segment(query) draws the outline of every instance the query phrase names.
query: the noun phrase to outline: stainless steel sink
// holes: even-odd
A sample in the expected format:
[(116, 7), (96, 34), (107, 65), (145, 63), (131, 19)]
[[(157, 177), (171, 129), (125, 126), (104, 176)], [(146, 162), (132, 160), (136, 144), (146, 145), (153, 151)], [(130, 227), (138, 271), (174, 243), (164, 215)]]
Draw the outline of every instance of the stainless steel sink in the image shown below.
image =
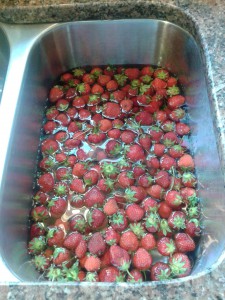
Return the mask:
[(218, 137), (214, 135), (213, 122), (207, 90), (203, 61), (199, 46), (190, 34), (174, 24), (164, 21), (147, 19), (137, 20), (90, 21), (61, 24), (31, 25), (2, 25), (9, 39), (11, 55), (3, 92), (0, 113), (1, 124), (0, 129), (1, 142), (0, 157), (0, 270), (0, 281), (39, 281), (39, 275), (34, 269), (27, 254), (26, 247), (28, 236), (28, 221), (32, 192), (42, 118), (48, 92), (55, 79), (64, 71), (78, 66), (114, 64), (149, 64), (165, 66), (178, 76), (183, 83), (183, 87), (189, 106), (190, 124), (193, 132), (191, 140), (192, 149), (195, 156), (196, 170), (200, 184), (199, 189), (199, 194), (201, 198), (204, 230), (198, 248), (195, 253), (196, 259), (191, 276), (180, 280), (189, 280), (206, 273), (217, 265), (224, 257), (225, 236), (223, 230), (225, 223), (224, 213), (225, 208), (223, 180), (217, 148)]

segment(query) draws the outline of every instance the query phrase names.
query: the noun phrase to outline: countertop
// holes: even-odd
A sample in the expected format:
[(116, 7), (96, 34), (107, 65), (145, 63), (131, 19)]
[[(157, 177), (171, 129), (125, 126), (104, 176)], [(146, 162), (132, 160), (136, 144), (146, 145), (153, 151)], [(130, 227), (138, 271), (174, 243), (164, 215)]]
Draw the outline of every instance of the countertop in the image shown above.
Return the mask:
[[(81, 1), (63, 0), (1, 0), (0, 7), (0, 21), (8, 23), (31, 23), (64, 22), (78, 20), (98, 19), (143, 18), (147, 17), (164, 19), (179, 24), (184, 28), (188, 28), (195, 36), (197, 32), (200, 37), (199, 43), (205, 54), (205, 65), (207, 72), (208, 91), (215, 117), (215, 127), (220, 140), (218, 144), (223, 170), (225, 167), (225, 106), (224, 102), (225, 92), (225, 0), (179, 0), (125, 1), (112, 0), (108, 1), (100, 0), (91, 1), (85, 0)], [(0, 286), (0, 299), (20, 300), (33, 299), (101, 299), (164, 299), (225, 299), (225, 261), (218, 262), (218, 266), (207, 274), (191, 280), (187, 278), (185, 281), (175, 281), (174, 284), (156, 283), (150, 287), (145, 284), (141, 285), (114, 284), (110, 285), (99, 284), (98, 288), (93, 284), (72, 285), (66, 284), (48, 284), (37, 285), (24, 283), (3, 285)], [(189, 18), (195, 23), (195, 29), (190, 28)], [(153, 14), (156, 6), (160, 8), (158, 15)], [(182, 19), (182, 12), (186, 12), (187, 20)], [(179, 9), (178, 14), (174, 15), (173, 11), (175, 7)]]

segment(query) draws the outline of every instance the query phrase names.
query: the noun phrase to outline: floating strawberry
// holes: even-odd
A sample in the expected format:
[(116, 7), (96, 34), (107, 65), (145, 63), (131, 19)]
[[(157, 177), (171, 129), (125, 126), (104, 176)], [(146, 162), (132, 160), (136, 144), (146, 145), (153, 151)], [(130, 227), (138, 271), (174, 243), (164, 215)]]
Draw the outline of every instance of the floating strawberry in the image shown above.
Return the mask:
[(116, 103), (109, 102), (107, 103), (103, 106), (103, 110), (102, 112), (103, 116), (110, 119), (114, 119), (118, 117), (119, 116), (121, 112), (120, 107), (117, 103)]
[(136, 144), (134, 144), (132, 145), (127, 147), (126, 152), (126, 158), (130, 160), (131, 162), (135, 162), (142, 161), (145, 159), (145, 154), (143, 149), (140, 145)]

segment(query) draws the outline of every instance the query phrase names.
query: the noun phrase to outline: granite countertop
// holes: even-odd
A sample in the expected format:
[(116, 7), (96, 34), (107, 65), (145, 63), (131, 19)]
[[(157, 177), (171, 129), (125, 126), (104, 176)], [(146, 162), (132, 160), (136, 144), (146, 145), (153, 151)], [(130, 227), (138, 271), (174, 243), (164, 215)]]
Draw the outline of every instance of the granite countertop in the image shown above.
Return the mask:
[[(74, 1), (70, 0), (1, 0), (0, 7), (0, 21), (8, 23), (29, 23), (64, 22), (77, 20), (98, 19), (108, 19), (156, 17), (180, 24), (184, 28), (188, 25), (188, 21), (181, 20), (182, 11), (194, 22), (198, 33), (201, 38), (200, 43), (205, 53), (205, 64), (207, 72), (207, 78), (209, 89), (209, 95), (212, 102), (215, 115), (215, 127), (220, 138), (219, 149), (223, 170), (225, 167), (225, 117), (225, 107), (224, 103), (225, 91), (225, 74), (224, 70), (225, 60), (225, 0), (153, 0), (139, 1), (101, 0), (95, 0), (94, 2), (87, 0)], [(218, 267), (211, 271), (206, 275), (193, 279), (188, 279), (184, 281), (178, 281), (174, 284), (168, 285), (165, 283), (154, 283), (150, 288), (146, 285), (128, 285), (123, 283), (110, 285), (99, 284), (97, 289), (94, 283), (81, 285), (77, 284), (48, 284), (37, 285), (24, 283), (3, 285), (0, 286), (0, 299), (20, 300), (21, 299), (73, 299), (77, 298), (104, 299), (148, 299), (152, 298), (159, 299), (225, 299), (225, 261), (218, 263)], [(154, 16), (151, 9), (152, 5), (161, 8), (158, 16)], [(178, 15), (173, 14), (173, 7), (178, 8)]]

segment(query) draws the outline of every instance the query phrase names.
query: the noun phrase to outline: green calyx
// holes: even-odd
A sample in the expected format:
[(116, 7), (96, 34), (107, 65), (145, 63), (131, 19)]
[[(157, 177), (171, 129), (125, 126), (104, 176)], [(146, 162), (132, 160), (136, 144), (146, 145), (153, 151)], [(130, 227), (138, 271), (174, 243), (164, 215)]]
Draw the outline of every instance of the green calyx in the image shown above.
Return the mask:
[(81, 68), (77, 68), (73, 70), (72, 69), (73, 76), (76, 77), (80, 77), (84, 75), (85, 74), (85, 70)]
[(174, 227), (176, 227), (178, 229), (185, 229), (186, 227), (185, 223), (185, 219), (184, 218), (179, 216), (175, 216), (173, 221)]
[(171, 276), (171, 274), (169, 268), (168, 269), (162, 270), (160, 272), (157, 276), (157, 277), (160, 281), (165, 280), (172, 279)]
[(66, 281), (79, 281), (78, 274), (79, 272), (78, 261), (74, 263), (69, 269), (65, 266), (64, 265), (63, 271)]
[(137, 193), (129, 188), (128, 187), (125, 191), (125, 197), (127, 200), (127, 202), (135, 202), (137, 200), (135, 196), (136, 194)]
[(166, 250), (170, 255), (174, 253), (176, 249), (175, 245), (172, 239), (169, 243), (166, 243)]
[(130, 228), (135, 235), (139, 238), (141, 238), (145, 233), (145, 231), (142, 225), (140, 224), (142, 223), (133, 223), (135, 224), (130, 224)]
[(141, 77), (142, 82), (145, 84), (149, 84), (153, 79), (152, 77), (148, 75), (145, 75)]
[(162, 234), (166, 236), (167, 234), (167, 233), (171, 232), (171, 230), (166, 219), (162, 219), (160, 222), (160, 230), (164, 233)]
[(120, 86), (124, 86), (127, 80), (127, 76), (123, 74), (117, 74), (115, 75), (114, 76), (114, 77), (119, 85)]
[(158, 70), (157, 74), (157, 78), (164, 80), (166, 80), (168, 77), (168, 73), (163, 70)]
[(46, 277), (50, 280), (53, 281), (63, 281), (63, 277), (62, 270), (59, 268), (54, 267), (56, 266), (50, 266), (47, 273)]
[(171, 88), (170, 86), (167, 90), (167, 94), (171, 97), (177, 95), (181, 94), (180, 93), (180, 90), (178, 86), (172, 86)]
[(199, 198), (195, 195), (197, 194), (195, 194), (189, 197), (188, 198), (188, 205), (192, 207), (196, 206), (199, 202)]
[(56, 248), (55, 249), (53, 253), (53, 258), (55, 259), (60, 255), (58, 254), (65, 253), (65, 248), (58, 247)]
[(199, 208), (196, 206), (188, 208), (187, 213), (190, 218), (192, 218), (196, 216), (198, 216), (199, 212)]
[(45, 249), (46, 245), (46, 241), (44, 236), (39, 236), (41, 237), (36, 237), (32, 239), (29, 243), (28, 250), (33, 254), (39, 254)]
[(116, 144), (113, 149), (113, 150), (110, 151), (110, 153), (112, 156), (116, 156), (121, 153), (122, 147), (120, 144)]
[(151, 86), (151, 84), (145, 84), (141, 83), (139, 89), (139, 94), (142, 95), (146, 93)]
[(159, 224), (160, 220), (160, 218), (158, 214), (154, 212), (150, 212), (150, 213), (147, 217), (145, 222), (146, 228), (155, 227), (153, 228), (158, 229)]
[(176, 276), (184, 274), (187, 270), (188, 269), (184, 267), (185, 263), (182, 259), (181, 257), (177, 259), (173, 258), (171, 263), (170, 264), (171, 271), (174, 276)]
[(87, 272), (85, 279), (85, 281), (90, 282), (96, 282), (97, 280), (97, 273), (95, 272)]
[(106, 163), (106, 162), (102, 164), (102, 171), (104, 176), (109, 177), (118, 173), (118, 170), (115, 164), (111, 163)]
[(182, 177), (182, 181), (185, 183), (195, 181), (196, 179), (193, 173), (189, 172), (184, 172), (186, 173), (183, 173)]
[(37, 270), (42, 271), (44, 271), (46, 267), (48, 264), (47, 258), (45, 256), (41, 255), (38, 255), (34, 257), (34, 264)]
[(66, 194), (67, 192), (67, 186), (66, 186), (63, 184), (58, 184), (56, 188), (54, 190), (57, 196), (62, 196)]
[(122, 225), (124, 222), (124, 216), (119, 212), (115, 214), (113, 214), (112, 219), (112, 223), (116, 225)]

